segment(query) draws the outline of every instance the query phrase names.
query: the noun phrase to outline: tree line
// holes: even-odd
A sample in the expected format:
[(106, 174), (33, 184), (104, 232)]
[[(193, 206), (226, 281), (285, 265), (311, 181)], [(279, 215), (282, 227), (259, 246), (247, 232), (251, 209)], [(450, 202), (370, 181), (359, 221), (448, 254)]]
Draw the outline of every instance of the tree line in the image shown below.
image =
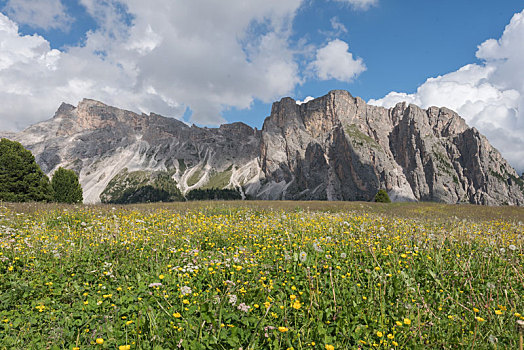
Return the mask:
[(51, 180), (47, 176), (41, 169), (36, 162), (34, 157), (31, 152), (27, 150), (18, 142), (2, 138), (0, 141), (0, 201), (19, 202), (41, 201), (48, 202), (73, 203), (81, 203), (83, 200), (82, 189), (77, 174), (73, 171), (61, 167), (55, 171)]

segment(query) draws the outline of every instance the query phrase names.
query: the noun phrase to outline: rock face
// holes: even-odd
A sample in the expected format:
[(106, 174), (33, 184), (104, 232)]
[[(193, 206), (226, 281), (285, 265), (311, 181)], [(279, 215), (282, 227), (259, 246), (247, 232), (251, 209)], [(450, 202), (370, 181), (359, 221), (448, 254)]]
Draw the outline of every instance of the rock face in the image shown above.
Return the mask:
[(20, 133), (7, 135), (32, 151), (44, 172), (51, 173), (60, 166), (72, 169), (79, 173), (86, 203), (94, 203), (115, 190), (110, 187), (117, 183), (121, 192), (130, 174), (137, 172), (149, 178), (168, 175), (183, 193), (196, 188), (238, 188), (244, 196), (262, 199), (372, 200), (378, 189), (385, 188), (393, 201), (430, 201), (495, 205), (524, 205), (524, 182), (514, 170), (476, 129), (468, 127), (462, 118), (449, 109), (432, 107), (426, 110), (402, 103), (390, 109), (368, 105), (361, 99), (352, 97), (347, 91), (337, 91), (300, 105), (290, 98), (284, 98), (274, 105), (260, 132), (242, 123), (225, 124), (217, 128), (201, 128), (155, 114), (141, 115), (111, 107), (92, 100), (84, 100), (76, 107), (63, 103), (52, 119), (32, 126)]

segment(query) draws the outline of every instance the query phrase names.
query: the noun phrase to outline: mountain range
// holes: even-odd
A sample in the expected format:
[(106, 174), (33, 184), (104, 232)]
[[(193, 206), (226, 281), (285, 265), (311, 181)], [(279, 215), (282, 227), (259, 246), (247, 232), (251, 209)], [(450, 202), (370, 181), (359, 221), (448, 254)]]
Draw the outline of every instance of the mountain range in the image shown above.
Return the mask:
[(133, 191), (142, 184), (168, 179), (184, 194), (196, 188), (236, 188), (244, 198), (304, 200), (372, 200), (379, 189), (386, 189), (392, 201), (428, 201), (493, 205), (524, 205), (524, 180), (478, 130), (469, 127), (461, 117), (450, 109), (431, 107), (425, 110), (411, 104), (401, 103), (390, 109), (370, 105), (346, 91), (335, 90), (303, 104), (287, 97), (273, 104), (270, 116), (265, 119), (262, 129), (258, 130), (240, 122), (222, 125), (217, 128), (200, 127), (155, 114), (139, 114), (109, 106), (95, 100), (85, 99), (75, 106), (63, 103), (51, 119), (33, 125), (18, 133), (0, 133), (4, 137), (20, 142), (33, 153), (37, 162), (45, 173), (52, 174), (59, 166), (75, 170), (79, 175), (86, 203), (112, 202), (125, 191)]

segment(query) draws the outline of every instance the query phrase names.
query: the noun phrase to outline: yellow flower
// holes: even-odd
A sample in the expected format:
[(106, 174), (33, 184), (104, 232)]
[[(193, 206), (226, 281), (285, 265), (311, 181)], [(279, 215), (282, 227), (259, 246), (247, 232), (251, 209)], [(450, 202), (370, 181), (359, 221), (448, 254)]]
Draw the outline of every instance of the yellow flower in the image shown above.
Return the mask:
[(133, 322), (134, 321), (130, 320), (126, 322), (126, 325), (129, 325), (133, 323)]
[(377, 331), (376, 334), (379, 338), (383, 336), (383, 333), (381, 331)]
[(297, 299), (292, 305), (293, 308), (298, 310), (299, 309), (301, 308), (301, 304)]
[(411, 324), (411, 320), (406, 318), (404, 320), (404, 324), (409, 325)]
[(502, 315), (503, 312), (500, 310), (495, 310), (495, 314), (500, 315)]
[(399, 345), (396, 341), (392, 341), (392, 345), (394, 346), (398, 346)]
[(325, 346), (325, 350), (334, 350), (334, 346), (332, 345), (330, 345), (326, 344)]
[(130, 350), (131, 346), (129, 345), (122, 345), (117, 348), (120, 350)]
[(390, 334), (387, 335), (387, 338), (390, 339), (394, 339), (394, 335), (390, 333)]
[(80, 350), (80, 348), (78, 347), (73, 347), (73, 349), (71, 350)]
[(474, 307), (473, 310), (473, 312), (478, 313), (479, 311), (480, 310)]
[(97, 338), (96, 340), (96, 344), (101, 345), (104, 343), (104, 339), (102, 338)]
[(190, 304), (189, 300), (185, 299), (184, 299), (183, 302), (183, 304), (187, 304), (185, 305)]
[(481, 317), (477, 317), (479, 316), (475, 317), (475, 319), (479, 322), (483, 322), (486, 320)]
[(178, 312), (176, 312), (172, 315), (176, 318), (180, 318), (181, 316), (182, 315)]
[(159, 279), (161, 279), (161, 280), (165, 278), (165, 277), (162, 273), (160, 276), (159, 274)]
[(296, 298), (296, 295), (290, 295), (290, 299), (293, 300), (297, 299)]
[(283, 326), (279, 327), (278, 326), (278, 330), (283, 333), (288, 331), (288, 328), (286, 327), (281, 327)]
[(398, 327), (399, 325), (399, 327), (403, 325), (402, 322), (398, 321), (395, 322)]

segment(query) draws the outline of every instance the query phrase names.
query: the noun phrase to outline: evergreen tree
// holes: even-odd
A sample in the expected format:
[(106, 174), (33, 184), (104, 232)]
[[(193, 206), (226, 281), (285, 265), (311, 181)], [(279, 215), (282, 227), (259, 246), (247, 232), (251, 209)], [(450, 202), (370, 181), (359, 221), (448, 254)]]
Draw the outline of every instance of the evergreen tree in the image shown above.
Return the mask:
[(386, 190), (382, 189), (380, 189), (375, 196), (375, 202), (386, 203), (391, 203), (391, 201), (388, 194)]
[(54, 201), (64, 203), (81, 203), (83, 200), (83, 192), (76, 173), (72, 170), (65, 169), (60, 166), (55, 172), (52, 178), (51, 183), (54, 193)]
[(19, 143), (3, 138), (0, 141), (0, 200), (5, 201), (17, 202), (36, 201), (52, 201), (52, 189), (48, 178), (42, 171), (36, 162), (34, 156)]

